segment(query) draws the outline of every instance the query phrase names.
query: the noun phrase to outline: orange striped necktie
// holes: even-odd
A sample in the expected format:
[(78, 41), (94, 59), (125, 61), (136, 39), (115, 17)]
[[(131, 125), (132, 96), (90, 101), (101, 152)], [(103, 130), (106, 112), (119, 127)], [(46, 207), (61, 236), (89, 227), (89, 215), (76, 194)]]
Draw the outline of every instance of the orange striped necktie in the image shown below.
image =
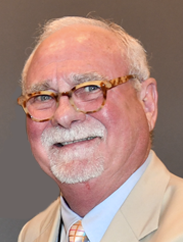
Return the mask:
[(76, 222), (78, 223), (73, 224), (69, 232), (69, 242), (89, 242), (89, 241), (83, 228), (82, 225), (81, 221)]

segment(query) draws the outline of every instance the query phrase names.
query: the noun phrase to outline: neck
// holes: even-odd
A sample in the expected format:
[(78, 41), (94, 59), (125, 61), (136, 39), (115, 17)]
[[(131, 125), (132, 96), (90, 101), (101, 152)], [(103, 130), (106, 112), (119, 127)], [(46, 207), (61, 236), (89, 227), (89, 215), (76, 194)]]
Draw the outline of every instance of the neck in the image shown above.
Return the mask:
[(68, 204), (71, 210), (78, 214), (79, 216), (83, 217), (96, 206), (106, 199), (108, 197), (120, 187), (129, 177), (135, 170), (131, 173), (127, 173), (121, 176), (122, 177), (120, 180), (116, 180), (116, 176), (110, 177), (110, 176), (105, 179), (105, 177), (101, 175), (100, 177), (93, 179), (83, 183), (71, 184), (60, 184), (60, 189), (64, 198)]
[(73, 185), (67, 184), (62, 184), (61, 188), (62, 194), (72, 211), (73, 211), (79, 215), (79, 216), (83, 217), (96, 206), (106, 199), (109, 196), (114, 192), (112, 191), (109, 192), (108, 185), (105, 189), (105, 187), (100, 185), (97, 181), (99, 179), (93, 179), (89, 181), (84, 183), (72, 184)]

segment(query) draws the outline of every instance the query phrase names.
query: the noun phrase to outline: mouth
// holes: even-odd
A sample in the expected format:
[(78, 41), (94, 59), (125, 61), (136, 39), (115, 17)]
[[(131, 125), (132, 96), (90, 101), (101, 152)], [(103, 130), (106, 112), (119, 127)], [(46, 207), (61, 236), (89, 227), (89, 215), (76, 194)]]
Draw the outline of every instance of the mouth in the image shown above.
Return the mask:
[(58, 147), (62, 147), (73, 144), (80, 142), (88, 141), (92, 140), (96, 138), (102, 138), (100, 137), (97, 136), (93, 137), (89, 137), (81, 139), (71, 141), (63, 142), (55, 143), (54, 146)]

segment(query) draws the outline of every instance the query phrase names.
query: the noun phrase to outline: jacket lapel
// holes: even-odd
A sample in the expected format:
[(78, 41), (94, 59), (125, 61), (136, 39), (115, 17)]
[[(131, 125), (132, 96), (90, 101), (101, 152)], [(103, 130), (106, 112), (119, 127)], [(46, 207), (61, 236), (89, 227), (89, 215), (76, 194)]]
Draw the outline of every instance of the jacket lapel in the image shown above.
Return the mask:
[(40, 229), (41, 232), (39, 236), (35, 241), (36, 242), (56, 242), (58, 237), (60, 225), (61, 218), (60, 213), (60, 197), (55, 201), (56, 203), (53, 210), (51, 211), (50, 212), (50, 216), (47, 217), (45, 221), (43, 221), (42, 226)]
[(102, 242), (125, 242), (123, 241), (137, 242), (138, 240), (131, 227), (126, 220), (121, 211), (118, 211), (109, 227), (103, 237), (101, 241)]
[(169, 181), (170, 177), (169, 173), (166, 168), (162, 163), (157, 157), (153, 151), (152, 153), (152, 158), (150, 163), (143, 175), (130, 194), (120, 209), (116, 214), (114, 218), (102, 239), (101, 242), (111, 242), (109, 241), (118, 242), (123, 242), (125, 241), (136, 242), (141, 240), (146, 236), (157, 229), (159, 220), (160, 212), (162, 204), (163, 196)]

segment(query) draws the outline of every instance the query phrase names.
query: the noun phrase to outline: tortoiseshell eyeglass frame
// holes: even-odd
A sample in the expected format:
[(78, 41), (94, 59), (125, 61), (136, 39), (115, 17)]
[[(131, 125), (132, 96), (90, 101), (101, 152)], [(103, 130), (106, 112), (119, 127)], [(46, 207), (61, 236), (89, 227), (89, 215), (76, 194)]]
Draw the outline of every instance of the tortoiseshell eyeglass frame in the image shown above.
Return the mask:
[[(85, 113), (85, 114), (90, 113), (94, 113), (102, 109), (105, 104), (107, 96), (107, 91), (119, 85), (123, 84), (127, 82), (131, 79), (138, 79), (136, 75), (128, 75), (126, 76), (120, 77), (107, 81), (109, 80), (91, 81), (82, 83), (76, 86), (69, 91), (67, 92), (58, 93), (54, 93), (50, 91), (41, 91), (28, 94), (22, 95), (17, 99), (17, 103), (22, 106), (27, 116), (33, 120), (34, 121), (39, 122), (43, 122), (51, 120), (53, 116), (49, 118), (43, 119), (37, 119), (31, 116), (31, 115), (27, 109), (26, 105), (28, 100), (35, 96), (42, 95), (48, 95), (53, 97), (56, 101), (58, 107), (58, 103), (61, 96), (68, 96), (70, 103), (74, 108), (77, 111)], [(101, 105), (98, 109), (90, 111), (85, 111), (81, 110), (77, 107), (73, 101), (72, 97), (72, 93), (78, 89), (87, 86), (93, 86), (91, 85), (99, 86), (101, 89), (103, 93), (103, 101)]]

